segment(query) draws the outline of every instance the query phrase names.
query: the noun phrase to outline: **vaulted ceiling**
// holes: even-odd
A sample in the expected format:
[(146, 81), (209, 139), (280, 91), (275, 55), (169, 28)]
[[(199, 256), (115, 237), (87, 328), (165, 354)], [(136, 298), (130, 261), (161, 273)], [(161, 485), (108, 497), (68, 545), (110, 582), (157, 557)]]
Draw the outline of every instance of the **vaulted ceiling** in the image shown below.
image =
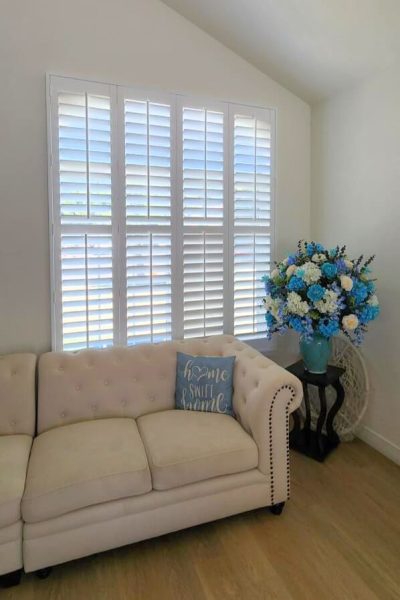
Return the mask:
[(400, 0), (162, 0), (169, 6), (271, 77), (310, 103), (332, 94), (400, 60)]

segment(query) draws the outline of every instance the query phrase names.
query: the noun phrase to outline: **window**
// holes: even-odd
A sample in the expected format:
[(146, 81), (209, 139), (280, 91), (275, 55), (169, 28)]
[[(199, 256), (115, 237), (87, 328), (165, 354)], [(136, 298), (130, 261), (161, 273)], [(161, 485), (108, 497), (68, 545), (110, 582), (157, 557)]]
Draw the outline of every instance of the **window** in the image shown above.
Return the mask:
[(270, 269), (273, 225), (273, 168), (274, 111), (224, 103), (205, 102), (177, 95), (150, 93), (120, 86), (101, 84), (51, 76), (48, 83), (51, 246), (52, 250), (52, 292), (53, 348), (69, 350), (118, 344), (133, 344), (232, 332), (243, 339), (263, 337), (265, 333), (264, 312), (260, 305), (263, 292), (262, 276)]

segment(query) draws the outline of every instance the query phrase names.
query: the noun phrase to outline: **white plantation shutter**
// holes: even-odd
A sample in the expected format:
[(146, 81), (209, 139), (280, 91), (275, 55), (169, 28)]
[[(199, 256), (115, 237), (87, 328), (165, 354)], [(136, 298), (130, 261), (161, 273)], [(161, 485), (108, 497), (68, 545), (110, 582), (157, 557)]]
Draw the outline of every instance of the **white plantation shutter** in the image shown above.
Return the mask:
[(170, 106), (166, 104), (125, 99), (125, 161), (126, 183), (126, 217), (127, 225), (155, 225), (170, 224), (171, 218), (171, 127), (170, 123), (171, 113)]
[(125, 209), (126, 255), (126, 343), (131, 344), (165, 341), (171, 339), (172, 333), (171, 260), (171, 98), (167, 96), (155, 101), (137, 95), (134, 90), (125, 89), (120, 94), (120, 100), (123, 104), (124, 118)]
[(55, 271), (53, 327), (56, 348), (74, 350), (86, 347), (104, 347), (114, 343), (115, 336), (113, 269), (111, 124), (111, 98), (109, 86), (74, 82), (55, 78), (51, 93), (53, 116), (56, 126), (52, 128), (51, 149), (51, 160), (54, 168), (51, 206), (53, 259)]
[(264, 312), (260, 306), (264, 291), (261, 278), (269, 270), (273, 244), (272, 177), (273, 111), (223, 103), (211, 103), (185, 97), (50, 76), (49, 84), (49, 166), (52, 265), (53, 349), (76, 350), (87, 347), (104, 347), (114, 344), (133, 344), (229, 333), (245, 338), (262, 337), (265, 333)]
[(222, 334), (224, 319), (224, 300), (223, 296), (224, 286), (223, 259), (223, 234), (203, 233), (194, 234), (185, 234), (183, 247), (184, 277), (183, 295), (184, 301), (184, 338)]
[(232, 220), (233, 252), (233, 295), (234, 335), (241, 337), (262, 337), (266, 332), (265, 313), (261, 305), (264, 289), (261, 277), (270, 270), (272, 237), (271, 218), (272, 205), (271, 198), (272, 176), (271, 172), (272, 154), (271, 148), (272, 134), (272, 122), (270, 111), (245, 110), (231, 107), (231, 117), (230, 121), (233, 135), (232, 161), (233, 195), (233, 216)]
[(265, 311), (260, 304), (264, 294), (264, 285), (261, 278), (266, 272), (270, 263), (270, 240), (268, 235), (254, 233), (236, 234), (234, 236), (234, 334), (239, 337), (247, 337), (265, 333), (266, 328), (265, 321)]
[(171, 236), (165, 234), (149, 233), (127, 234), (127, 258), (126, 262), (127, 274), (127, 344), (159, 342), (171, 339)]
[(79, 235), (61, 234), (61, 283), (62, 305), (62, 324), (63, 346), (65, 350), (74, 350), (87, 347), (103, 347), (113, 342), (113, 288), (112, 265), (112, 236), (101, 236), (86, 234)]
[(184, 226), (223, 226), (224, 213), (224, 116), (222, 112), (182, 106), (183, 182), (183, 212)]
[(225, 258), (224, 239), (224, 218), (225, 184), (224, 180), (225, 138), (225, 107), (212, 108), (184, 101), (178, 105), (182, 151), (183, 267), (183, 337), (188, 338), (224, 333), (224, 262)]

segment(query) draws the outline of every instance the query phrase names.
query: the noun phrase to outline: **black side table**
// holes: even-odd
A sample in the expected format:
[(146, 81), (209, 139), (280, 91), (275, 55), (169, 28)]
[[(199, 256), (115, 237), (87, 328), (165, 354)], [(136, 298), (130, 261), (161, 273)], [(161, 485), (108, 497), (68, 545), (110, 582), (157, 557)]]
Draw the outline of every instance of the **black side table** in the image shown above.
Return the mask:
[[(326, 374), (313, 374), (306, 370), (303, 361), (301, 360), (289, 366), (287, 370), (293, 374), (302, 382), (306, 414), (303, 426), (301, 426), (302, 415), (299, 408), (293, 413), (294, 427), (290, 434), (290, 447), (319, 461), (323, 462), (326, 457), (340, 442), (339, 438), (333, 427), (333, 422), (344, 401), (345, 391), (339, 379), (346, 370), (338, 367), (328, 366)], [(311, 428), (311, 418), (310, 403), (308, 391), (308, 384), (318, 387), (320, 406), (320, 411), (315, 432)], [(336, 400), (327, 415), (326, 388), (331, 385), (336, 390)], [(321, 433), (326, 420), (326, 434)]]

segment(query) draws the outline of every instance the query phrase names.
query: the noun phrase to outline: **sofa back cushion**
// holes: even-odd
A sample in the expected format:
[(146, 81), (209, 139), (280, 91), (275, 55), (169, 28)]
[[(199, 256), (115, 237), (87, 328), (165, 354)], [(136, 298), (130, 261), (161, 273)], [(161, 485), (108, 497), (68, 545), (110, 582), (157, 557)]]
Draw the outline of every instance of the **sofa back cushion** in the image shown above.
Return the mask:
[(231, 336), (216, 336), (216, 337), (158, 344), (150, 344), (127, 347), (117, 347), (101, 350), (85, 350), (74, 353), (62, 352), (50, 352), (40, 356), (39, 367), (38, 433), (61, 425), (98, 418), (127, 417), (136, 418), (145, 414), (174, 408), (177, 350), (199, 355), (221, 355), (226, 341)]
[(36, 357), (34, 354), (21, 354), (0, 355), (0, 435), (17, 434), (24, 434), (33, 435), (35, 428), (35, 379)]

